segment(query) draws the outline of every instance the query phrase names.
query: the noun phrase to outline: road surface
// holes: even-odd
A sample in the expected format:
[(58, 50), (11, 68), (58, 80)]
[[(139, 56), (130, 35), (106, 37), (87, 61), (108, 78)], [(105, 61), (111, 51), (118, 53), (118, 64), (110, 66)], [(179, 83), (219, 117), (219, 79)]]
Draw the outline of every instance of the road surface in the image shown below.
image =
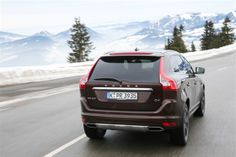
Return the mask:
[[(134, 157), (229, 157), (236, 157), (236, 57), (236, 53), (228, 55), (194, 63), (194, 66), (202, 66), (206, 68), (206, 74), (201, 76), (206, 84), (206, 116), (202, 118), (192, 117), (190, 123), (190, 135), (188, 143), (185, 147), (177, 146), (173, 145), (169, 142), (168, 135), (164, 133), (142, 133), (115, 131), (108, 131), (103, 141), (93, 141), (84, 136), (82, 126), (80, 115), (80, 108), (78, 84), (78, 78), (73, 78), (48, 82), (32, 83), (22, 85), (6, 87), (0, 89), (0, 101), (4, 101), (8, 100), (10, 104), (6, 103), (0, 107), (0, 157), (48, 157), (52, 156), (59, 157)], [(25, 99), (11, 103), (9, 100), (19, 99), (23, 95)], [(33, 97), (38, 94), (42, 96), (39, 97)], [(59, 88), (62, 92), (58, 92)]]

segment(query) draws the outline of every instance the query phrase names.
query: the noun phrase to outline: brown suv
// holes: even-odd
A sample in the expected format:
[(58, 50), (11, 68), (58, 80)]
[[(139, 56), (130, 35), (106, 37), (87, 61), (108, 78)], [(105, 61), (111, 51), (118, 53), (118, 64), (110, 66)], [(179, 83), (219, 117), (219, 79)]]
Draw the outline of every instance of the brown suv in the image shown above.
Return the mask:
[(80, 82), (81, 101), (82, 111), (82, 118), (85, 133), (89, 138), (96, 139), (100, 139), (104, 137), (106, 129), (117, 130), (148, 131), (154, 132), (167, 131), (170, 133), (171, 141), (177, 144), (183, 145), (187, 144), (189, 128), (189, 119), (192, 114), (203, 117), (205, 109), (205, 96), (204, 91), (205, 87), (202, 81), (196, 74), (203, 74), (205, 69), (197, 66), (194, 71), (188, 61), (180, 54), (174, 51), (164, 51), (162, 52), (111, 52), (99, 58), (87, 76), (82, 78)]

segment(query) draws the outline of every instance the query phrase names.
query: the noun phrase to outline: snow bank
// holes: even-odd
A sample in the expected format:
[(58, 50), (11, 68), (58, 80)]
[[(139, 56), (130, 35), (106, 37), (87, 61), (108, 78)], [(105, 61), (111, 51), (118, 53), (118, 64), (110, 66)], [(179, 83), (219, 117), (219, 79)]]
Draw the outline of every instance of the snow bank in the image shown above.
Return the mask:
[(236, 53), (236, 43), (231, 45), (226, 46), (216, 49), (207, 50), (203, 51), (189, 52), (184, 54), (185, 57), (191, 62), (202, 60), (210, 58), (217, 56), (219, 56), (232, 53)]
[[(78, 63), (59, 65), (38, 66), (20, 67), (0, 68), (0, 86), (16, 84), (41, 81), (56, 79), (74, 76), (85, 75), (89, 70), (93, 64), (95, 62), (85, 62), (83, 63)], [(213, 49), (205, 51), (201, 51), (191, 52), (184, 54), (184, 55), (188, 60), (192, 62), (196, 61), (210, 58), (231, 53), (236, 53), (236, 44), (232, 44), (232, 45), (227, 46), (217, 49)]]
[(36, 66), (18, 67), (0, 68), (0, 86), (25, 83), (42, 81), (68, 77), (83, 75), (85, 75), (89, 70), (91, 66), (94, 62), (85, 62), (83, 63), (78, 63), (59, 65), (54, 65), (40, 66)]

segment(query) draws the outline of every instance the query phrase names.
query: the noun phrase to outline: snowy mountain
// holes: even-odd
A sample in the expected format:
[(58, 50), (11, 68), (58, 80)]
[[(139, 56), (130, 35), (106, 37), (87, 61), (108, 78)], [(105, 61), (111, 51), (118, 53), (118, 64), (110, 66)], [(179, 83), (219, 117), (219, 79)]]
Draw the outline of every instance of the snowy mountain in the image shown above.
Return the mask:
[[(137, 47), (140, 49), (163, 49), (166, 40), (171, 37), (172, 33), (173, 27), (181, 24), (184, 25), (185, 29), (183, 38), (188, 48), (193, 40), (197, 48), (199, 48), (199, 40), (203, 30), (203, 26), (206, 20), (212, 20), (215, 24), (215, 28), (219, 30), (225, 17), (227, 16), (232, 20), (231, 25), (234, 29), (236, 35), (236, 10), (228, 13), (215, 13), (211, 14), (199, 13), (189, 13), (174, 15), (168, 15), (154, 22), (150, 21), (133, 22), (121, 24), (102, 25), (91, 28), (87, 27), (87, 30), (95, 47), (89, 58), (95, 58), (101, 55), (105, 52), (115, 50), (131, 50)], [(0, 66), (9, 66), (32, 65), (40, 65), (60, 63), (65, 63), (69, 52), (71, 51), (67, 43), (70, 37), (70, 30), (68, 29), (57, 34), (52, 34), (46, 31), (42, 31), (29, 36), (20, 35), (6, 32), (0, 32)]]
[(102, 25), (94, 27), (93, 29), (98, 32), (104, 36), (104, 39), (107, 39), (107, 41), (110, 41), (114, 40), (127, 36), (131, 35), (142, 29), (149, 27), (149, 25), (152, 23), (149, 21), (143, 21), (141, 22), (133, 22), (122, 24), (118, 24)]
[[(50, 52), (52, 45), (53, 47), (54, 42), (49, 35), (41, 32), (28, 37), (21, 39), (3, 43), (0, 44), (1, 50), (1, 59), (2, 59), (6, 60), (3, 62), (5, 66), (11, 66), (12, 64), (17, 65), (31, 65), (44, 64), (44, 56), (48, 54)], [(12, 56), (16, 56), (13, 59), (12, 58), (11, 60)]]
[[(65, 63), (68, 53), (70, 50), (67, 44), (68, 39), (69, 41), (70, 35), (70, 31), (69, 29), (67, 30), (54, 35), (46, 31), (42, 31), (26, 37), (11, 41), (0, 43), (0, 50), (1, 48), (0, 57), (0, 66), (16, 66), (39, 65), (43, 65), (55, 63)], [(87, 28), (88, 33), (89, 32), (91, 39), (94, 43), (98, 40), (100, 39), (100, 35), (96, 32), (89, 28)]]
[[(61, 32), (55, 35), (54, 36), (55, 40), (65, 41), (69, 40), (70, 36), (70, 31), (68, 28), (68, 30)], [(86, 27), (88, 33), (89, 33), (91, 40), (96, 40), (102, 37), (101, 36), (101, 35), (95, 31), (88, 27)]]
[(199, 40), (201, 35), (203, 31), (203, 27), (206, 20), (212, 20), (215, 24), (215, 28), (219, 31), (225, 17), (228, 16), (232, 21), (232, 27), (235, 28), (234, 31), (236, 34), (236, 10), (227, 14), (215, 14), (193, 13), (189, 13), (177, 15), (169, 15), (162, 18), (157, 22), (151, 23), (146, 27), (135, 33), (119, 39), (115, 41), (110, 43), (108, 47), (117, 48), (121, 46), (119, 43), (122, 43), (122, 48), (133, 49), (137, 47), (141, 49), (156, 49), (163, 48), (167, 39), (171, 37), (174, 26), (179, 26), (180, 24), (184, 25), (185, 29), (183, 38), (189, 48), (192, 40), (199, 49)]
[(22, 35), (13, 33), (4, 32), (0, 31), (0, 43), (12, 41), (26, 37), (24, 36), (26, 35)]

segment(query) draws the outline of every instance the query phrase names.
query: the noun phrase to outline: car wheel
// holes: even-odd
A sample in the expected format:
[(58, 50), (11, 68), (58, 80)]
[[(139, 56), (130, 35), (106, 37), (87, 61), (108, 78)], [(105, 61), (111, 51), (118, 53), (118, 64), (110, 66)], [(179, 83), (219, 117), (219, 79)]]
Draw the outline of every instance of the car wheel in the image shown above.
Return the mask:
[(182, 121), (180, 127), (171, 131), (170, 134), (170, 138), (172, 142), (173, 143), (179, 145), (186, 145), (188, 140), (189, 128), (189, 110), (187, 104), (185, 104), (184, 109), (183, 115), (182, 117)]
[(205, 112), (205, 94), (203, 91), (203, 95), (201, 99), (200, 104), (198, 108), (195, 112), (194, 115), (199, 117), (203, 117)]
[(104, 136), (106, 132), (106, 130), (105, 129), (93, 128), (89, 127), (85, 125), (84, 126), (84, 131), (87, 137), (91, 138), (92, 139), (102, 139)]

